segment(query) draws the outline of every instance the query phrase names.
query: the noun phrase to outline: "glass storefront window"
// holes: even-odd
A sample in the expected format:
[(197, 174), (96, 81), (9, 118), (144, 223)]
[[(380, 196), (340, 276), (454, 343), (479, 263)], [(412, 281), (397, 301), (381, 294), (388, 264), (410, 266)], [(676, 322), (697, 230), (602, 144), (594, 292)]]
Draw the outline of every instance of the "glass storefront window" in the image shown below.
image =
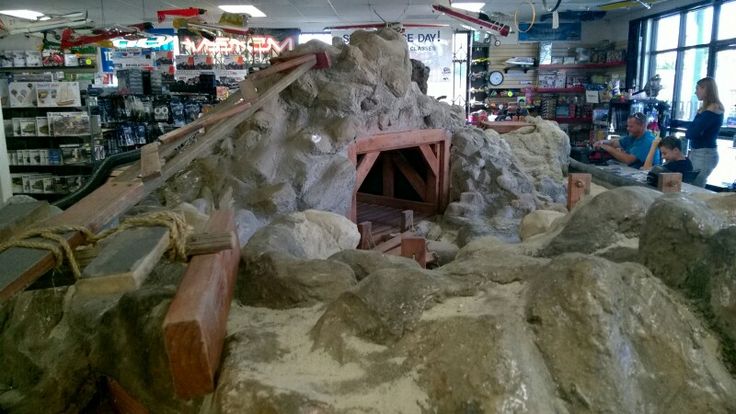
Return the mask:
[(713, 7), (709, 6), (688, 12), (686, 16), (685, 46), (690, 46), (709, 43), (711, 39), (713, 19)]
[(658, 99), (667, 101), (671, 103), (673, 99), (674, 91), (673, 93), (674, 87), (676, 62), (677, 52), (668, 52), (664, 53), (661, 53), (654, 55), (654, 65), (655, 69), (654, 73), (660, 75), (662, 89), (657, 97)]
[(684, 61), (679, 96), (676, 102), (675, 111), (675, 119), (688, 121), (693, 119), (696, 114), (699, 107), (699, 102), (695, 94), (696, 82), (707, 75), (708, 48), (704, 47), (684, 51)]
[(736, 26), (733, 22), (736, 15), (736, 0), (722, 4), (720, 9), (719, 18), (718, 35), (717, 39), (722, 40), (736, 38)]
[(715, 78), (719, 91), (719, 96), (725, 108), (724, 125), (732, 127), (736, 127), (736, 77), (734, 77), (733, 72), (736, 67), (736, 49), (728, 49), (717, 52), (716, 57), (716, 65)]
[(655, 51), (667, 50), (677, 48), (678, 46), (678, 37), (680, 21), (680, 14), (662, 18), (658, 21), (657, 28), (657, 36), (655, 46)]

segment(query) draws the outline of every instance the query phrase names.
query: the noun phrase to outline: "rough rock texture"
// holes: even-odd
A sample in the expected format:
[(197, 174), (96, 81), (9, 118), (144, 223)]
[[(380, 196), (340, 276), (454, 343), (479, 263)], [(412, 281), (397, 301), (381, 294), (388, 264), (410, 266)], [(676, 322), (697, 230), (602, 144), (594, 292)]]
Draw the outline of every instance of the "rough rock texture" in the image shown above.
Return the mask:
[(360, 236), (354, 223), (342, 216), (332, 213), (312, 210), (279, 216), (269, 224), (256, 232), (242, 250), (242, 264), (240, 268), (241, 277), (236, 288), (236, 296), (242, 303), (263, 305), (278, 308), (297, 306), (311, 306), (318, 302), (334, 299), (357, 282), (352, 269), (346, 264), (324, 260), (334, 254), (346, 249), (352, 249), (357, 246)]
[(336, 253), (328, 258), (329, 260), (341, 262), (348, 265), (353, 271), (357, 280), (361, 281), (371, 273), (382, 268), (388, 267), (393, 268), (403, 266), (410, 268), (419, 269), (419, 264), (414, 260), (399, 256), (385, 254), (372, 250), (360, 250), (348, 249)]
[[(563, 183), (569, 162), (570, 146), (569, 137), (561, 130), (556, 122), (550, 121), (537, 117), (526, 117), (526, 121), (535, 125), (531, 128), (523, 128), (501, 135), (500, 137), (509, 144), (514, 155), (519, 162), (522, 169), (534, 179), (537, 191), (549, 197), (556, 203), (565, 203), (566, 195)], [(489, 129), (485, 131), (487, 136), (499, 136), (495, 130)]]
[(644, 221), (640, 237), (640, 261), (646, 266), (658, 277), (671, 287), (682, 289), (686, 288), (688, 276), (697, 260), (704, 255), (707, 249), (707, 241), (715, 233), (724, 226), (725, 222), (722, 217), (710, 210), (704, 203), (681, 193), (664, 195), (651, 206)]
[(430, 68), (425, 65), (420, 61), (415, 59), (410, 59), (412, 67), (411, 80), (418, 85), (421, 92), (426, 95), (428, 86), (427, 83), (429, 78), (430, 72)]
[(644, 218), (650, 206), (661, 193), (655, 190), (643, 187), (622, 187), (604, 192), (586, 202), (580, 203), (571, 213), (562, 231), (555, 237), (551, 241), (541, 253), (546, 256), (552, 256), (567, 252), (596, 253), (603, 255), (609, 254), (618, 259), (625, 260), (636, 259), (637, 251), (636, 244), (624, 245), (623, 251), (616, 251), (619, 244), (638, 237), (640, 229), (645, 223)]
[(525, 240), (535, 235), (547, 232), (551, 228), (554, 221), (565, 216), (565, 214), (557, 211), (547, 210), (537, 210), (525, 216), (522, 220), (519, 232), (521, 240)]
[[(703, 291), (705, 299), (709, 299), (707, 303), (716, 325), (722, 333), (730, 339), (732, 345), (736, 343), (736, 226), (723, 229), (712, 236), (708, 243), (708, 253), (699, 263), (702, 278), (707, 278), (709, 287), (708, 291)], [(736, 363), (736, 353), (731, 355), (732, 363)]]
[(213, 404), (216, 413), (280, 412), (365, 413), (485, 412), (490, 413), (580, 413), (606, 412), (629, 413), (686, 413), (702, 411), (728, 413), (736, 409), (736, 383), (720, 360), (718, 340), (688, 309), (684, 302), (639, 264), (619, 264), (583, 254), (565, 255), (549, 259), (512, 254), (513, 248), (488, 238), (475, 240), (459, 252), (455, 261), (434, 271), (410, 270), (403, 266), (376, 270), (329, 305), (290, 310), (236, 307), (229, 322), (228, 353)]

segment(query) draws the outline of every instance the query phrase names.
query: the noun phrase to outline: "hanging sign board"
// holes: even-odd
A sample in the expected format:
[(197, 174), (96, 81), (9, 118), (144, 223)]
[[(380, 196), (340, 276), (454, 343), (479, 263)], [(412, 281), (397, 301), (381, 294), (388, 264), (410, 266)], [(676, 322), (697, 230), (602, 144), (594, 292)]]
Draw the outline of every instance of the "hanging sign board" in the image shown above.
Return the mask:
[[(535, 23), (527, 33), (519, 32), (518, 37), (518, 41), (577, 41), (581, 40), (581, 22), (574, 22), (572, 23), (560, 23), (558, 29), (553, 29), (551, 23)], [(520, 24), (521, 30), (525, 30), (526, 25)]]

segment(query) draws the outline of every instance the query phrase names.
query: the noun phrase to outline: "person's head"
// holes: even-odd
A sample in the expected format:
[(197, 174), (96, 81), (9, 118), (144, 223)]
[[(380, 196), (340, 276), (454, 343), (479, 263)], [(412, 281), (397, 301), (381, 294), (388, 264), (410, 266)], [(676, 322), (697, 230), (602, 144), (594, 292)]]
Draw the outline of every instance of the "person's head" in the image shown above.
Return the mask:
[(685, 158), (682, 153), (682, 144), (681, 140), (673, 136), (667, 136), (661, 140), (658, 146), (663, 158), (668, 161), (676, 161), (681, 160)]
[(638, 138), (644, 134), (646, 130), (646, 126), (647, 116), (640, 112), (637, 112), (631, 115), (630, 115), (627, 121), (627, 131), (630, 136)]
[(710, 77), (706, 77), (699, 80), (696, 85), (696, 97), (703, 102), (701, 109), (707, 109), (710, 105), (715, 104), (723, 111), (723, 106), (720, 100), (716, 83), (714, 79)]

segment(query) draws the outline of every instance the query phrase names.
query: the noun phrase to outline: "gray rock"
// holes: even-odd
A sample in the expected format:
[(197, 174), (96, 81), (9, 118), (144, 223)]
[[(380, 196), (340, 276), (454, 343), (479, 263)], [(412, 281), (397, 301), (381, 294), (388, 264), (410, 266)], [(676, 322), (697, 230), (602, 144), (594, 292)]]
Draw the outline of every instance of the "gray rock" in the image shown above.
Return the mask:
[(543, 250), (542, 254), (546, 256), (552, 256), (568, 252), (592, 253), (611, 246), (625, 239), (633, 239), (638, 237), (648, 209), (661, 194), (656, 190), (643, 187), (621, 187), (601, 193), (586, 203), (582, 203), (573, 210), (564, 228)]
[(256, 231), (263, 226), (253, 212), (243, 209), (238, 209), (235, 214), (235, 221), (238, 238), (241, 247), (245, 246)]
[(430, 68), (425, 65), (420, 61), (415, 59), (410, 59), (412, 67), (411, 78), (412, 82), (417, 84), (422, 93), (427, 94), (427, 82), (429, 78)]
[[(731, 226), (715, 233), (708, 242), (708, 253), (704, 262), (700, 263), (700, 269), (707, 269), (707, 273), (700, 276), (709, 277), (709, 306), (719, 331), (731, 340), (731, 350), (736, 342), (736, 227)], [(731, 364), (736, 363), (736, 355), (731, 355)]]
[(241, 303), (256, 306), (264, 306), (275, 309), (312, 306), (317, 303), (334, 300), (344, 292), (356, 285), (357, 281), (352, 270), (348, 265), (338, 262), (327, 260), (302, 260), (283, 254), (272, 252), (266, 252), (258, 255), (244, 257), (236, 289), (235, 296)]
[(353, 271), (358, 282), (361, 281), (374, 271), (385, 268), (390, 268), (405, 267), (419, 269), (419, 264), (414, 260), (400, 256), (384, 254), (373, 250), (361, 250), (347, 249), (334, 254), (327, 259), (347, 264)]
[(658, 277), (671, 287), (688, 290), (687, 285), (688, 276), (697, 260), (704, 255), (707, 249), (707, 241), (715, 233), (725, 225), (723, 218), (712, 211), (702, 202), (691, 198), (683, 193), (664, 195), (651, 206), (642, 227), (639, 243), (640, 261), (646, 266)]
[(521, 240), (525, 240), (538, 234), (544, 233), (551, 229), (552, 226), (555, 221), (565, 216), (565, 214), (556, 211), (546, 210), (535, 210), (535, 211), (527, 215), (522, 219), (519, 232)]
[(674, 296), (642, 266), (630, 263), (617, 264), (601, 259), (574, 254), (561, 256), (553, 260), (544, 275), (533, 280), (530, 286), (527, 307), (527, 319), (534, 329), (537, 344), (546, 361), (545, 365), (558, 385), (558, 395), (565, 400), (570, 412), (683, 413), (698, 412), (708, 406), (708, 412), (724, 413), (736, 411), (736, 384), (718, 358), (718, 343), (678, 298)]

